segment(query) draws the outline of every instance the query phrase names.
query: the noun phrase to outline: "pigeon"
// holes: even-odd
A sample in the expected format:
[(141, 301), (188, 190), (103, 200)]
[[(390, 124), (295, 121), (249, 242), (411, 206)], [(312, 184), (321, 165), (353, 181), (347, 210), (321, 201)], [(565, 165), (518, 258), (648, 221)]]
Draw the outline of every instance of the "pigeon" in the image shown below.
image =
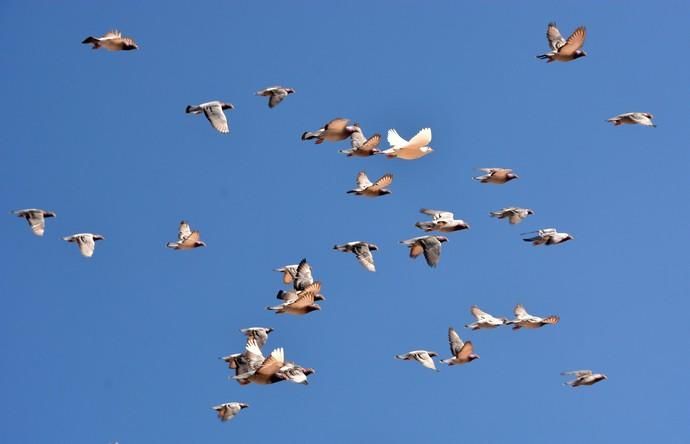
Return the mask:
[(360, 171), (356, 177), (357, 188), (347, 191), (348, 194), (354, 194), (358, 196), (375, 197), (391, 194), (391, 191), (386, 188), (388, 186), (393, 182), (393, 175), (389, 173), (385, 174), (375, 182), (372, 184), (368, 177), (364, 171)]
[(340, 141), (348, 138), (356, 131), (356, 127), (348, 124), (350, 119), (342, 118), (335, 118), (327, 123), (324, 127), (313, 132), (306, 131), (302, 134), (301, 139), (306, 140), (316, 139), (316, 144), (320, 144), (326, 141)]
[(418, 222), (414, 225), (426, 232), (434, 231), (447, 232), (452, 232), (471, 228), (468, 224), (462, 220), (456, 220), (453, 213), (441, 210), (425, 209), (421, 209), (420, 212), (432, 217), (432, 221), (422, 222)]
[(447, 359), (440, 361), (450, 366), (466, 364), (480, 357), (474, 353), (472, 341), (463, 342), (453, 328), (449, 326), (448, 335), (451, 353), (453, 356)]
[(379, 249), (375, 244), (359, 241), (354, 241), (343, 244), (334, 246), (333, 249), (343, 252), (352, 253), (356, 255), (357, 259), (364, 268), (371, 272), (375, 272), (376, 270), (373, 256), (371, 252)]
[(98, 38), (90, 36), (83, 40), (81, 44), (91, 44), (94, 50), (103, 47), (111, 51), (126, 51), (139, 49), (137, 45), (133, 39), (129, 37), (123, 37), (119, 31), (113, 30)]
[(274, 311), (278, 314), (304, 315), (322, 308), (319, 305), (315, 303), (315, 297), (314, 293), (304, 291), (299, 294), (297, 298), (288, 300), (280, 305), (267, 307), (268, 310)]
[(290, 302), (296, 300), (301, 294), (306, 292), (314, 294), (314, 300), (317, 301), (325, 300), (326, 298), (320, 293), (321, 289), (321, 283), (317, 281), (307, 286), (302, 290), (296, 290), (286, 291), (280, 290), (277, 294), (276, 298), (286, 302)]
[(424, 254), (427, 264), (431, 267), (436, 267), (440, 259), (441, 249), (441, 243), (449, 241), (446, 237), (430, 235), (428, 236), (423, 236), (401, 241), (401, 242), (410, 248), (410, 257), (415, 258), (424, 252)]
[(483, 183), (500, 184), (504, 184), (509, 181), (520, 177), (513, 173), (512, 169), (500, 168), (481, 168), (478, 170), (485, 172), (486, 174), (479, 176), (473, 178)]
[(477, 305), (473, 305), (470, 310), (471, 314), (475, 317), (476, 321), (470, 324), (465, 325), (465, 328), (468, 328), (472, 330), (487, 329), (491, 329), (506, 324), (508, 320), (505, 318), (497, 318), (481, 310)]
[(554, 315), (548, 316), (545, 318), (530, 315), (520, 303), (514, 309), (514, 314), (517, 319), (506, 321), (506, 325), (513, 325), (513, 330), (518, 330), (522, 328), (534, 329), (542, 327), (549, 324), (554, 325), (558, 323), (561, 317)]
[(21, 209), (19, 210), (14, 210), (12, 213), (19, 217), (25, 218), (30, 226), (33, 233), (37, 236), (43, 236), (45, 231), (45, 218), (56, 217), (56, 213), (55, 212), (38, 209)]
[(519, 223), (528, 216), (534, 214), (533, 210), (529, 209), (514, 207), (508, 207), (500, 210), (491, 212), (489, 216), (501, 219), (508, 218), (510, 224), (517, 224)]
[(389, 129), (387, 137), (388, 142), (391, 146), (389, 149), (381, 151), (380, 154), (384, 154), (389, 158), (398, 158), (406, 160), (416, 160), (429, 154), (434, 150), (427, 145), (431, 142), (432, 134), (430, 128), (422, 128), (413, 138), (408, 141), (402, 138), (395, 129)]
[(251, 381), (245, 378), (237, 378), (237, 376), (247, 374), (254, 371), (260, 367), (264, 361), (264, 358), (259, 346), (255, 338), (251, 337), (246, 342), (244, 352), (223, 357), (220, 358), (228, 364), (228, 368), (236, 370), (234, 379), (241, 385), (249, 384)]
[(267, 341), (269, 335), (273, 330), (272, 328), (262, 327), (251, 327), (242, 329), (240, 331), (247, 336), (248, 340), (253, 339), (257, 344), (260, 348), (264, 346)]
[(288, 285), (292, 283), (295, 277), (297, 270), (298, 264), (293, 264), (291, 265), (287, 265), (273, 270), (277, 272), (283, 273), (282, 280), (285, 285)]
[(561, 375), (573, 375), (577, 379), (564, 383), (564, 385), (568, 385), (572, 387), (585, 386), (590, 386), (604, 380), (608, 379), (605, 374), (598, 373), (594, 373), (590, 370), (579, 370), (575, 371), (569, 371), (561, 373)]
[(243, 409), (249, 407), (249, 405), (244, 403), (234, 402), (229, 402), (212, 407), (217, 413), (219, 419), (223, 422), (230, 420), (234, 417)]
[(423, 366), (432, 370), (437, 371), (434, 360), (431, 358), (438, 356), (438, 353), (430, 351), (422, 350), (415, 350), (402, 354), (396, 355), (395, 358), (402, 360), (414, 360), (418, 362)]
[(276, 106), (285, 98), (290, 94), (292, 94), (296, 91), (294, 89), (280, 86), (272, 86), (256, 92), (256, 95), (261, 96), (268, 96), (269, 98), (268, 104), (269, 108), (273, 108)]
[(261, 356), (262, 360), (261, 364), (257, 367), (249, 370), (246, 373), (237, 375), (232, 378), (241, 381), (249, 381), (244, 384), (251, 382), (258, 384), (271, 384), (287, 380), (296, 383), (307, 384), (307, 376), (316, 372), (312, 369), (302, 367), (294, 363), (285, 361), (284, 352), (283, 348), (277, 348), (272, 351), (268, 358), (263, 359), (260, 349), (253, 344), (247, 344), (247, 350), (252, 349), (251, 353)]
[(546, 59), (548, 64), (554, 61), (567, 62), (588, 55), (581, 49), (584, 43), (586, 36), (586, 29), (582, 26), (578, 27), (570, 36), (566, 41), (563, 37), (554, 23), (549, 23), (546, 35), (551, 51), (537, 56), (540, 59)]
[(167, 242), (166, 247), (178, 250), (187, 250), (206, 246), (205, 242), (200, 240), (200, 231), (191, 231), (189, 224), (184, 220), (180, 222), (178, 234), (178, 242)]
[(279, 371), (276, 375), (279, 378), (295, 383), (301, 384), (308, 385), (308, 376), (315, 373), (315, 370), (311, 368), (305, 368), (293, 363), (288, 362)]
[(339, 152), (345, 154), (349, 157), (355, 156), (356, 157), (367, 157), (376, 154), (380, 152), (378, 148), (381, 139), (381, 135), (377, 133), (367, 139), (364, 135), (359, 125), (356, 122), (353, 126), (355, 130), (351, 135), (351, 148), (339, 150)]
[(633, 112), (629, 113), (620, 114), (607, 120), (609, 122), (614, 124), (614, 126), (618, 126), (626, 124), (637, 124), (645, 126), (656, 127), (652, 120), (655, 117), (649, 113), (637, 112)]
[(80, 233), (62, 238), (68, 242), (76, 242), (83, 257), (92, 257), (94, 252), (95, 246), (95, 241), (104, 240), (104, 238), (102, 235), (89, 233)]
[(535, 232), (527, 233), (523, 233), (526, 234), (536, 233), (536, 236), (531, 237), (523, 239), (524, 241), (529, 242), (536, 246), (541, 245), (555, 245), (563, 243), (570, 240), (574, 239), (570, 234), (566, 233), (562, 233), (558, 232), (555, 228), (544, 228), (546, 229), (541, 229)]
[(188, 114), (199, 114), (203, 112), (206, 117), (214, 128), (221, 133), (229, 133), (230, 131), (227, 119), (223, 110), (230, 109), (234, 109), (234, 105), (232, 104), (219, 101), (212, 101), (193, 106), (188, 104), (185, 111)]

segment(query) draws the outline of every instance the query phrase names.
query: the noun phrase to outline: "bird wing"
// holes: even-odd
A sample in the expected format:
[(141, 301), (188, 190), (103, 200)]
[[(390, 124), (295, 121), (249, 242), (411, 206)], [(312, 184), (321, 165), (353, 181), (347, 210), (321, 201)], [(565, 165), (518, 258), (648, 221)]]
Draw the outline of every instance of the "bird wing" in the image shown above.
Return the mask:
[(122, 36), (121, 32), (117, 30), (111, 30), (102, 36), (101, 39), (110, 39), (121, 38)]
[(554, 23), (549, 23), (546, 34), (549, 45), (553, 51), (558, 51), (562, 46), (566, 44), (566, 40), (562, 36), (560, 32)]
[(575, 376), (579, 378), (580, 377), (592, 375), (592, 371), (590, 370), (576, 370), (574, 371), (570, 371), (562, 372), (561, 375), (571, 375)]
[(93, 255), (95, 247), (95, 242), (93, 236), (80, 236), (76, 238), (81, 254), (86, 257), (90, 257)]
[(422, 353), (417, 353), (416, 356), (417, 361), (421, 363), (424, 367), (434, 370), (436, 370), (436, 367), (434, 362), (432, 358), (428, 352), (420, 352)]
[(475, 318), (478, 321), (484, 320), (492, 316), (485, 312), (481, 310), (478, 306), (475, 305), (471, 307), (471, 313)]
[(375, 268), (374, 259), (369, 247), (367, 244), (362, 243), (355, 246), (353, 250), (360, 264), (365, 267), (368, 271), (375, 272)]
[(304, 292), (300, 293), (298, 297), (294, 300), (286, 303), (291, 308), (296, 309), (300, 309), (305, 308), (314, 304), (314, 297), (315, 297), (314, 293), (308, 292)]
[(514, 309), (514, 315), (515, 315), (517, 319), (525, 319), (531, 316), (526, 312), (526, 311), (522, 304), (517, 304)]
[(27, 215), (27, 220), (34, 234), (41, 236), (44, 234), (45, 229), (45, 225), (44, 214), (41, 212), (30, 211)]
[(457, 333), (454, 328), (450, 327), (448, 331), (448, 336), (451, 354), (454, 356), (458, 356), (462, 349), (465, 343), (461, 339)]
[[(370, 152), (377, 148), (378, 148), (379, 144), (380, 144), (381, 136), (380, 134), (374, 134), (357, 148), (358, 150), (363, 151)], [(357, 133), (353, 133), (353, 135), (355, 134)]]
[(179, 242), (184, 242), (192, 233), (191, 229), (189, 225), (186, 221), (182, 221), (179, 226), (178, 233), (178, 238)]
[(359, 130), (354, 131), (351, 136), (351, 148), (355, 149), (359, 149), (366, 143), (366, 139), (363, 134), (360, 128)]
[(437, 265), (440, 259), (441, 249), (441, 242), (437, 238), (432, 236), (425, 239), (419, 240), (424, 250), (424, 255), (428, 265), (432, 266), (432, 267)]
[(562, 55), (568, 56), (573, 54), (583, 46), (586, 36), (586, 29), (581, 26), (576, 29), (567, 40), (565, 44), (558, 49), (558, 53)]
[(213, 127), (218, 131), (222, 133), (229, 133), (229, 128), (227, 119), (220, 104), (218, 103), (214, 103), (203, 107), (203, 111), (205, 115)]
[(424, 128), (418, 132), (414, 137), (409, 140), (408, 144), (408, 148), (420, 148), (426, 146), (431, 142), (432, 138), (431, 128)]
[(338, 133), (342, 132), (346, 127), (350, 120), (346, 118), (336, 118), (328, 122), (324, 127), (324, 129), (329, 132)]
[(451, 212), (440, 210), (428, 209), (424, 208), (419, 211), (423, 214), (431, 216), (434, 221), (443, 220), (453, 220), (455, 215)]
[(265, 359), (261, 366), (256, 370), (256, 374), (259, 374), (265, 376), (270, 376), (278, 372), (284, 364), (284, 352), (283, 348), (275, 348), (271, 353), (269, 357)]
[(269, 107), (272, 108), (278, 105), (288, 95), (286, 91), (282, 89), (276, 89), (274, 90), (273, 90), (269, 100)]
[(639, 113), (630, 113), (627, 117), (633, 121), (638, 123), (647, 124), (652, 120), (643, 114)]
[(420, 242), (415, 242), (415, 243), (411, 245), (410, 252), (410, 257), (415, 258), (424, 252), (424, 248), (421, 244)]
[(392, 174), (386, 174), (380, 178), (374, 183), (368, 187), (369, 190), (375, 192), (381, 190), (385, 188), (391, 184), (393, 180), (393, 178)]
[(464, 343), (464, 344), (456, 355), (457, 359), (462, 361), (466, 361), (473, 352), (473, 345), (471, 341), (468, 341)]
[(398, 148), (407, 145), (408, 141), (404, 139), (399, 135), (395, 129), (389, 129), (387, 135), (387, 141), (391, 147)]
[(303, 259), (298, 266), (295, 275), (293, 284), (296, 290), (302, 290), (313, 283), (313, 279), (312, 274), (311, 267), (305, 259)]
[(356, 182), (357, 186), (361, 189), (364, 189), (369, 187), (373, 185), (364, 171), (360, 171), (357, 176), (356, 178)]

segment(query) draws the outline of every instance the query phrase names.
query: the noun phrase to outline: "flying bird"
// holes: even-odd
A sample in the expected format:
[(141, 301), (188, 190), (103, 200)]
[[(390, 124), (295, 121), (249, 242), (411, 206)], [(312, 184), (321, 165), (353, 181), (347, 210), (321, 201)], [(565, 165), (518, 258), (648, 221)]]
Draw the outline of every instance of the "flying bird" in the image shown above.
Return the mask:
[(448, 335), (451, 353), (453, 356), (447, 359), (440, 361), (450, 366), (466, 364), (480, 357), (474, 353), (473, 345), (471, 341), (463, 342), (453, 328), (449, 326)]
[(273, 108), (286, 98), (289, 94), (293, 94), (295, 91), (294, 89), (281, 86), (272, 86), (256, 92), (256, 95), (261, 96), (269, 97), (268, 104), (269, 108)]
[(449, 241), (446, 237), (430, 235), (428, 236), (423, 236), (401, 241), (404, 244), (410, 248), (410, 257), (415, 258), (423, 253), (427, 263), (431, 267), (436, 267), (440, 259), (441, 251), (441, 243)]
[(319, 305), (315, 303), (315, 294), (310, 292), (303, 291), (298, 294), (297, 298), (288, 300), (280, 305), (267, 307), (267, 310), (275, 311), (277, 315), (279, 314), (304, 315), (322, 308)]
[(515, 320), (505, 321), (506, 325), (513, 325), (513, 330), (518, 330), (522, 328), (534, 329), (542, 327), (546, 325), (554, 325), (558, 323), (561, 317), (555, 315), (551, 315), (544, 318), (536, 316), (530, 315), (520, 303), (514, 309)]
[(645, 126), (656, 127), (652, 120), (655, 117), (649, 113), (637, 112), (633, 112), (629, 113), (620, 114), (607, 120), (608, 122), (613, 123), (614, 126), (618, 126), (626, 124), (637, 124)]
[[(313, 369), (300, 366), (292, 362), (286, 362), (283, 348), (275, 348), (268, 357), (264, 359), (259, 348), (255, 344), (248, 341), (246, 349), (256, 356), (261, 356), (261, 363), (243, 374), (236, 375), (233, 379), (241, 381), (242, 386), (250, 382), (258, 384), (271, 384), (287, 380), (296, 383), (307, 384), (307, 376), (316, 372)], [(243, 384), (242, 381), (248, 381)]]
[(240, 330), (248, 339), (253, 339), (260, 348), (264, 346), (267, 341), (269, 335), (273, 330), (272, 328), (262, 327), (251, 327), (247, 328), (244, 328)]
[(234, 402), (230, 402), (211, 407), (217, 412), (217, 414), (219, 419), (223, 422), (227, 421), (231, 419), (237, 415), (242, 409), (249, 407), (249, 405), (244, 403)]
[(395, 356), (396, 359), (405, 360), (413, 360), (419, 362), (423, 366), (432, 370), (437, 371), (433, 357), (438, 356), (438, 353), (430, 351), (424, 350), (415, 350), (403, 354), (399, 354)]
[(586, 29), (582, 26), (578, 27), (570, 36), (566, 41), (563, 37), (554, 23), (549, 23), (546, 34), (551, 51), (537, 56), (540, 59), (546, 59), (548, 64), (554, 61), (567, 62), (588, 55), (581, 49), (584, 43), (586, 36)]
[(526, 234), (536, 233), (536, 235), (522, 240), (529, 242), (536, 246), (541, 245), (555, 245), (563, 243), (575, 239), (568, 233), (562, 232), (564, 233), (559, 232), (554, 228), (544, 228), (546, 229), (541, 229), (535, 232), (527, 233), (523, 233)]
[(139, 49), (137, 45), (133, 39), (129, 37), (123, 37), (119, 31), (113, 30), (98, 38), (91, 36), (82, 41), (82, 44), (91, 44), (94, 50), (103, 47), (111, 51), (126, 51)]
[(221, 133), (229, 133), (230, 131), (228, 121), (226, 116), (223, 110), (230, 109), (234, 109), (234, 104), (218, 101), (212, 101), (193, 106), (188, 104), (185, 111), (188, 114), (198, 114), (203, 113), (214, 128)]
[(364, 171), (360, 171), (357, 176), (356, 180), (357, 188), (347, 191), (348, 194), (354, 194), (358, 196), (375, 197), (391, 194), (392, 192), (386, 188), (393, 182), (393, 174), (388, 173), (379, 178), (376, 182), (372, 183)]
[(200, 231), (191, 231), (189, 224), (184, 220), (180, 222), (178, 234), (178, 242), (167, 242), (166, 247), (178, 250), (187, 250), (206, 246), (205, 242), (200, 240)]
[(353, 124), (354, 130), (351, 135), (351, 149), (342, 149), (338, 152), (345, 154), (349, 157), (355, 156), (356, 157), (367, 157), (375, 154), (379, 152), (378, 147), (381, 139), (381, 135), (377, 133), (367, 139), (364, 135), (362, 130), (358, 123)]
[(475, 322), (465, 325), (465, 328), (468, 328), (472, 330), (487, 329), (491, 329), (505, 324), (508, 320), (505, 318), (498, 318), (491, 315), (481, 310), (477, 305), (473, 305), (470, 309), (470, 313), (473, 315), (476, 320)]
[(55, 212), (38, 209), (21, 209), (19, 210), (14, 210), (12, 213), (19, 217), (26, 219), (33, 233), (37, 236), (43, 236), (45, 231), (45, 218), (57, 217)]
[(389, 149), (381, 151), (380, 154), (384, 154), (390, 158), (398, 158), (406, 160), (416, 160), (429, 154), (434, 150), (428, 146), (432, 139), (432, 133), (430, 128), (423, 128), (409, 141), (402, 138), (395, 129), (389, 129), (387, 137), (388, 143), (391, 145)]
[(414, 225), (426, 232), (434, 231), (445, 232), (452, 232), (471, 228), (464, 220), (458, 220), (454, 219), (454, 214), (451, 212), (441, 210), (425, 209), (421, 209), (420, 213), (428, 215), (432, 217), (432, 221), (418, 222)]
[(482, 183), (500, 184), (504, 184), (514, 179), (520, 178), (513, 171), (512, 169), (500, 168), (480, 168), (479, 170), (487, 174), (474, 177), (474, 179)]
[(594, 373), (590, 370), (577, 370), (575, 371), (567, 371), (560, 374), (564, 376), (569, 375), (573, 375), (576, 379), (564, 383), (564, 385), (568, 385), (572, 387), (585, 386), (590, 386), (604, 380), (608, 379), (605, 374), (598, 373)]
[(529, 209), (514, 207), (508, 207), (500, 210), (491, 212), (489, 216), (501, 219), (507, 218), (510, 224), (517, 224), (519, 223), (528, 216), (534, 214), (533, 210)]
[(102, 235), (89, 233), (80, 233), (62, 238), (66, 241), (71, 243), (76, 242), (83, 257), (92, 257), (95, 249), (95, 241), (103, 240), (104, 238)]
[(360, 264), (366, 269), (371, 272), (376, 272), (372, 251), (378, 250), (378, 248), (375, 244), (359, 241), (354, 241), (343, 244), (334, 246), (333, 249), (343, 252), (354, 253)]
[(326, 141), (340, 141), (348, 138), (356, 131), (356, 127), (352, 125), (348, 125), (351, 120), (344, 118), (335, 118), (327, 123), (324, 127), (312, 132), (307, 131), (302, 134), (301, 139), (304, 140), (309, 140), (316, 139), (316, 144), (320, 144)]

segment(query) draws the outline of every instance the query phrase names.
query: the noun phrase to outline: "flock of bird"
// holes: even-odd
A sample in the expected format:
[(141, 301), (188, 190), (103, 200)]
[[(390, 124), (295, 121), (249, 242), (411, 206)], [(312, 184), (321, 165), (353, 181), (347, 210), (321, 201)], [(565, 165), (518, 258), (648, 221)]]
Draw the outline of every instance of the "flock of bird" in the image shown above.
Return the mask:
[[(360, 125), (345, 118), (334, 118), (317, 130), (303, 132), (301, 140), (314, 140), (316, 144), (350, 139), (350, 148), (339, 151), (347, 156), (365, 157), (378, 155), (407, 160), (415, 160), (431, 154), (432, 131), (425, 127), (407, 141), (394, 128), (387, 132), (388, 149), (379, 149), (382, 136), (377, 133), (367, 139)], [(252, 327), (240, 330), (246, 337), (244, 351), (221, 358), (235, 374), (232, 378), (241, 385), (256, 384), (271, 384), (283, 381), (305, 384), (314, 370), (286, 360), (284, 348), (275, 348), (267, 357), (261, 352), (273, 329), (265, 327)], [(278, 290), (277, 297), (282, 303), (266, 308), (278, 314), (304, 315), (322, 309), (316, 302), (326, 300), (321, 293), (321, 282), (313, 278), (311, 265), (303, 258), (300, 263), (279, 268), (283, 284), (291, 286), (290, 290)], [(472, 331), (510, 325), (514, 329), (534, 329), (557, 324), (561, 318), (555, 315), (540, 317), (529, 314), (519, 303), (514, 309), (514, 319), (492, 316), (475, 305), (469, 310), (475, 321), (464, 326)], [(586, 29), (580, 26), (565, 40), (554, 23), (549, 23), (546, 34), (550, 51), (536, 57), (552, 62), (569, 62), (588, 55), (582, 49), (586, 36)], [(416, 222), (416, 227), (425, 232), (450, 233), (469, 229), (470, 225), (448, 211), (423, 208), (419, 211), (432, 220)], [(449, 241), (445, 236), (429, 234), (401, 241), (409, 250), (410, 257), (415, 258), (423, 254), (427, 264), (432, 268), (439, 264), (442, 244)], [(230, 133), (230, 127), (224, 111), (234, 109), (233, 104), (220, 101), (210, 101), (186, 107), (186, 114), (204, 114), (214, 129), (221, 133)], [(363, 170), (356, 176), (356, 187), (346, 193), (373, 198), (389, 195), (393, 174), (385, 174), (373, 182)], [(454, 328), (450, 326), (448, 333), (451, 357), (439, 361), (450, 366), (467, 364), (479, 358), (471, 341), (463, 341)], [(92, 45), (93, 49), (104, 48), (111, 51), (128, 51), (138, 49), (136, 41), (112, 30), (101, 37), (87, 37), (82, 43)], [(379, 250), (377, 245), (363, 241), (353, 241), (333, 246), (334, 250), (354, 254), (359, 263), (369, 272), (376, 272), (373, 252)], [(179, 226), (177, 242), (167, 242), (167, 247), (177, 250), (188, 250), (206, 246), (199, 231), (193, 231), (185, 220)], [(574, 238), (570, 234), (551, 228), (541, 228), (522, 240), (536, 245), (559, 245)], [(35, 208), (12, 211), (15, 215), (25, 219), (36, 236), (44, 236), (45, 220), (56, 216), (55, 212)], [(502, 185), (519, 178), (510, 168), (480, 168), (483, 174), (473, 178), (480, 183)], [(76, 243), (83, 257), (93, 257), (96, 241), (104, 239), (103, 235), (85, 232), (64, 237), (64, 241)], [(654, 127), (653, 115), (643, 112), (632, 112), (618, 115), (607, 120), (614, 125), (635, 124)], [(510, 224), (518, 224), (535, 212), (530, 208), (508, 207), (488, 213), (491, 217), (508, 220)], [(398, 359), (416, 361), (425, 367), (437, 371), (434, 359), (439, 353), (427, 350), (415, 350), (394, 356)], [(273, 86), (257, 91), (257, 96), (268, 97), (268, 106), (273, 109), (296, 90), (287, 87)], [(573, 387), (591, 385), (606, 379), (606, 375), (588, 370), (563, 372), (576, 378), (566, 384)], [(227, 402), (213, 407), (222, 422), (231, 419), (249, 405), (239, 402)]]

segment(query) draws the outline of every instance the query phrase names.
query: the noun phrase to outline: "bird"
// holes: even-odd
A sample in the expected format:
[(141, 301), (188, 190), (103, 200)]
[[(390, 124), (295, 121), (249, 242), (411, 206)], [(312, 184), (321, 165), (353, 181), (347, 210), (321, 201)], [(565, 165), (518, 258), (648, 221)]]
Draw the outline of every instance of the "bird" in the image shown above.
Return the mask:
[(308, 385), (308, 376), (315, 373), (315, 370), (311, 368), (305, 368), (298, 365), (294, 363), (288, 362), (283, 366), (277, 374), (277, 377), (295, 383), (301, 384)]
[(132, 38), (122, 36), (121, 31), (113, 30), (98, 38), (90, 36), (83, 40), (81, 44), (91, 44), (93, 49), (95, 50), (103, 47), (111, 51), (126, 51), (138, 49), (138, 46)]
[(490, 216), (495, 218), (502, 219), (507, 218), (510, 224), (517, 224), (519, 223), (528, 216), (534, 214), (534, 211), (530, 209), (514, 207), (510, 207), (506, 208), (502, 208), (501, 210), (490, 212)]
[(458, 220), (454, 219), (454, 213), (442, 210), (437, 210), (422, 208), (419, 213), (428, 215), (432, 217), (432, 221), (418, 222), (414, 225), (426, 232), (434, 231), (447, 232), (452, 232), (471, 228), (464, 220)]
[(292, 362), (286, 362), (283, 348), (275, 348), (268, 357), (264, 359), (259, 348), (253, 343), (248, 342), (246, 349), (256, 356), (261, 356), (261, 363), (257, 367), (256, 365), (245, 373), (237, 375), (232, 378), (241, 381), (245, 381), (244, 386), (246, 383), (267, 384), (271, 384), (287, 380), (296, 383), (307, 384), (307, 376), (311, 374), (315, 373), (314, 369), (302, 367)]
[(385, 174), (376, 181), (377, 182), (372, 183), (364, 171), (360, 171), (357, 176), (356, 180), (357, 188), (347, 191), (348, 194), (354, 194), (358, 196), (376, 197), (393, 193), (385, 187), (389, 186), (393, 181), (393, 175), (389, 173)]
[(348, 125), (350, 120), (346, 118), (335, 118), (330, 121), (321, 128), (313, 132), (307, 131), (302, 134), (301, 139), (304, 140), (309, 140), (316, 139), (316, 144), (320, 144), (326, 141), (340, 141), (348, 138), (356, 131), (356, 127), (352, 125)]
[(473, 345), (471, 341), (462, 342), (462, 341), (453, 327), (449, 327), (448, 332), (448, 336), (452, 357), (441, 361), (449, 366), (466, 364), (480, 357), (480, 356), (474, 353)]
[(448, 241), (447, 237), (441, 236), (430, 235), (428, 236), (423, 236), (401, 241), (401, 242), (410, 248), (410, 257), (415, 258), (423, 253), (427, 263), (431, 267), (436, 267), (440, 259), (441, 251), (441, 244)]
[(211, 407), (217, 412), (219, 420), (223, 422), (227, 421), (231, 419), (237, 415), (242, 409), (249, 407), (249, 405), (244, 403), (234, 402), (230, 402)]
[(472, 330), (487, 329), (491, 329), (505, 324), (508, 320), (502, 317), (500, 318), (495, 317), (481, 310), (477, 305), (472, 305), (469, 312), (473, 315), (476, 320), (475, 322), (465, 325), (465, 328), (468, 328)]
[(654, 117), (651, 113), (637, 112), (631, 112), (617, 115), (607, 120), (608, 122), (613, 123), (614, 126), (618, 126), (626, 124), (637, 124), (645, 126), (656, 127), (652, 120)]
[(206, 117), (213, 127), (218, 131), (225, 134), (230, 132), (228, 121), (226, 116), (224, 110), (229, 109), (233, 109), (235, 108), (233, 104), (219, 101), (212, 101), (196, 105), (187, 105), (185, 112), (188, 114), (199, 114), (203, 112)]
[(367, 157), (376, 154), (380, 152), (378, 148), (381, 139), (381, 135), (377, 133), (367, 139), (364, 135), (362, 130), (358, 123), (353, 124), (354, 130), (351, 135), (351, 149), (342, 149), (338, 152), (345, 154), (349, 157), (355, 156), (356, 157)]
[(321, 283), (317, 281), (307, 286), (302, 290), (293, 290), (287, 291), (279, 290), (276, 297), (281, 300), (287, 302), (296, 300), (301, 294), (306, 292), (314, 294), (314, 301), (321, 301), (327, 299), (320, 293), (321, 289)]
[(240, 330), (249, 339), (254, 339), (257, 344), (260, 348), (264, 346), (267, 341), (269, 335), (274, 329), (267, 327), (250, 327), (248, 328), (244, 328)]
[(373, 257), (372, 252), (378, 250), (377, 245), (370, 243), (359, 241), (354, 241), (343, 244), (334, 246), (333, 249), (343, 252), (354, 253), (361, 265), (370, 272), (375, 272), (376, 270)]
[(45, 231), (45, 218), (56, 217), (56, 212), (48, 211), (41, 209), (19, 209), (12, 212), (16, 216), (26, 219), (33, 233), (37, 236), (43, 236)]
[(536, 316), (530, 315), (521, 304), (517, 304), (514, 309), (515, 319), (506, 321), (505, 325), (513, 325), (513, 330), (518, 330), (522, 328), (534, 329), (542, 327), (546, 325), (554, 325), (558, 323), (561, 317), (555, 315), (551, 315), (544, 318)]
[(474, 177), (474, 179), (482, 183), (500, 184), (504, 184), (514, 179), (520, 178), (513, 171), (512, 169), (500, 168), (480, 168), (479, 170), (486, 173), (486, 174)]
[(571, 387), (586, 386), (590, 386), (608, 378), (605, 374), (599, 373), (594, 373), (590, 370), (577, 370), (575, 371), (568, 371), (560, 373), (564, 376), (569, 375), (573, 375), (576, 379), (563, 384)]
[(304, 291), (299, 294), (297, 298), (288, 300), (282, 304), (277, 306), (271, 306), (267, 307), (267, 310), (275, 311), (278, 314), (304, 315), (322, 308), (319, 305), (315, 303), (315, 297), (314, 293)]
[(280, 86), (271, 86), (256, 92), (256, 95), (261, 96), (268, 96), (269, 98), (268, 104), (269, 108), (273, 108), (285, 99), (289, 94), (292, 94), (296, 91), (292, 88)]
[(282, 273), (282, 280), (285, 285), (288, 285), (292, 283), (295, 277), (298, 268), (298, 264), (292, 264), (290, 265), (286, 265), (282, 267), (273, 270)]
[(546, 59), (548, 64), (554, 61), (567, 62), (588, 55), (581, 49), (584, 43), (586, 36), (586, 28), (582, 26), (578, 27), (570, 36), (567, 40), (563, 38), (554, 22), (548, 24), (546, 35), (551, 51), (537, 56), (540, 59)]
[(80, 233), (62, 238), (68, 242), (76, 242), (83, 257), (92, 257), (94, 252), (95, 246), (95, 241), (104, 240), (104, 238), (102, 235), (89, 233)]
[(562, 232), (564, 233), (559, 232), (554, 228), (545, 228), (534, 232), (528, 233), (522, 233), (527, 234), (536, 233), (536, 235), (522, 240), (529, 242), (536, 246), (541, 245), (555, 245), (563, 243), (575, 239), (568, 233)]
[(191, 231), (189, 224), (184, 220), (180, 222), (178, 234), (178, 242), (167, 242), (166, 247), (178, 250), (187, 250), (202, 247), (206, 247), (206, 243), (200, 240), (200, 231)]
[(423, 128), (412, 138), (409, 141), (402, 138), (395, 129), (389, 129), (387, 137), (388, 142), (391, 146), (389, 149), (380, 151), (380, 154), (384, 154), (389, 158), (398, 158), (406, 160), (414, 160), (425, 156), (433, 152), (432, 148), (428, 146), (432, 139), (432, 133), (430, 128)]
[(423, 366), (432, 370), (437, 371), (433, 357), (438, 356), (438, 353), (432, 351), (422, 350), (415, 350), (402, 354), (395, 355), (395, 359), (406, 360), (413, 360), (419, 362)]

